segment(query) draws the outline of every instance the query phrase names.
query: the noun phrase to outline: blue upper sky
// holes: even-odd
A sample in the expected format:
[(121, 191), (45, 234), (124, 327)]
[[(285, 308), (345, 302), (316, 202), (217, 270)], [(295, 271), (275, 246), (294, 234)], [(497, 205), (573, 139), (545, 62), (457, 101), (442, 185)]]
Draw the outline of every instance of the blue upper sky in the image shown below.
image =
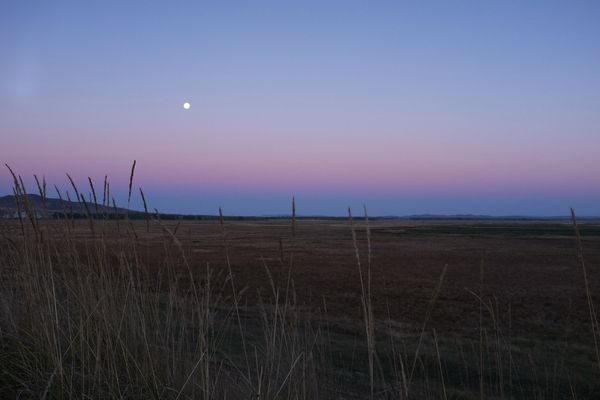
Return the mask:
[[(45, 174), (50, 181), (66, 189), (65, 172), (70, 172), (83, 185), (89, 176), (99, 181), (108, 173), (118, 200), (122, 200), (131, 161), (138, 159), (137, 185), (144, 187), (154, 207), (171, 212), (213, 213), (221, 204), (229, 214), (274, 214), (288, 212), (291, 195), (297, 195), (301, 214), (343, 214), (346, 206), (367, 203), (373, 214), (453, 213), (554, 215), (565, 214), (572, 205), (582, 214), (600, 214), (600, 2), (560, 1), (280, 2), (104, 1), (4, 1), (0, 4), (0, 161), (8, 163), (26, 177)], [(0, 173), (0, 194), (11, 193), (9, 175)], [(181, 107), (186, 100), (193, 104), (189, 111)]]

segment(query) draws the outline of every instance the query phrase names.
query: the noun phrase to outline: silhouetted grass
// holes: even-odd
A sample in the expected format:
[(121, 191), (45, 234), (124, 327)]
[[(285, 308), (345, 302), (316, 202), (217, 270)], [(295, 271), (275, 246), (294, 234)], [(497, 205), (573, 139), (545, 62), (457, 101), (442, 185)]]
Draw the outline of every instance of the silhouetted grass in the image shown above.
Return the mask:
[[(441, 265), (438, 284), (427, 300), (429, 305), (418, 330), (408, 329), (385, 315), (375, 315), (372, 304), (371, 280), (372, 248), (371, 230), (365, 207), (363, 223), (357, 224), (349, 210), (348, 233), (352, 238), (363, 323), (331, 319), (325, 307), (307, 314), (297, 305), (294, 278), (297, 219), (293, 200), (290, 222), (290, 242), (280, 241), (280, 256), (277, 266), (262, 260), (271, 293), (258, 293), (258, 306), (245, 306), (243, 298), (252, 289), (237, 281), (231, 267), (228, 223), (220, 209), (218, 221), (225, 267), (190, 262), (190, 250), (162, 220), (159, 213), (152, 217), (144, 197), (145, 232), (160, 232), (160, 245), (152, 249), (152, 256), (162, 260), (157, 270), (144, 263), (144, 238), (132, 222), (133, 215), (121, 215), (116, 209), (112, 214), (102, 211), (109, 206), (109, 184), (105, 177), (102, 204), (98, 205), (91, 178), (92, 204), (88, 202), (69, 176), (70, 183), (84, 209), (89, 235), (81, 236), (82, 224), (66, 209), (61, 220), (38, 219), (19, 176), (11, 170), (18, 209), (26, 211), (28, 219), (3, 220), (0, 247), (0, 397), (9, 398), (78, 399), (84, 398), (241, 399), (396, 398), (400, 399), (553, 398), (594, 398), (599, 395), (600, 359), (597, 341), (598, 321), (587, 277), (579, 231), (573, 212), (573, 219), (588, 304), (594, 347), (583, 347), (557, 341), (553, 343), (512, 336), (509, 304), (509, 320), (503, 320), (497, 300), (485, 295), (485, 269), (482, 264), (480, 288), (470, 293), (479, 307), (479, 330), (473, 338), (441, 336), (429, 325), (447, 270)], [(563, 234), (564, 225), (523, 230), (531, 235), (550, 230)], [(275, 268), (285, 272), (284, 285), (278, 287), (271, 271)], [(474, 234), (485, 228), (476, 227), (468, 231), (447, 228), (449, 234)], [(567, 353), (581, 361), (574, 367), (561, 357)], [(46, 196), (45, 181), (36, 179), (42, 201)], [(135, 163), (129, 179), (128, 204), (131, 200)], [(356, 230), (364, 230), (366, 241), (357, 240)]]

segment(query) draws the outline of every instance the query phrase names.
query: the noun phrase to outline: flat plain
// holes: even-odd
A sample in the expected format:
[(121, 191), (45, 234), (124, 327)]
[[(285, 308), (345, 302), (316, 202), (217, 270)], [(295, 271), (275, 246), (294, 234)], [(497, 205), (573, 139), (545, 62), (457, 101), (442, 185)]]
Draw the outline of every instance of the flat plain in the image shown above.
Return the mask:
[[(513, 331), (549, 338), (579, 338), (588, 336), (589, 320), (582, 272), (578, 261), (577, 246), (571, 221), (429, 221), (375, 220), (369, 222), (371, 234), (372, 297), (376, 317), (419, 326), (445, 265), (447, 270), (430, 322), (441, 332), (458, 333), (478, 327), (479, 302), (474, 293), (479, 295), (483, 278), (483, 293), (500, 306), (500, 317), (507, 322), (510, 305)], [(293, 260), (291, 271), (298, 303), (308, 311), (326, 307), (330, 318), (361, 319), (359, 274), (349, 221), (340, 220), (299, 220), (296, 224), (295, 240), (291, 239), (291, 226), (289, 220), (266, 220), (225, 221), (226, 238), (232, 268), (238, 285), (246, 287), (244, 301), (251, 305), (257, 301), (259, 292), (266, 300), (271, 292), (269, 273), (278, 287), (285, 286), (292, 252)], [(184, 221), (180, 223), (164, 222), (173, 232), (177, 226), (177, 237), (185, 247), (192, 264), (199, 267), (209, 262), (213, 269), (225, 268), (224, 244), (218, 221)], [(580, 224), (585, 262), (589, 265), (588, 278), (595, 293), (600, 286), (600, 240), (600, 222), (590, 221)], [(148, 235), (144, 225), (138, 222), (137, 228), (142, 254), (146, 254), (150, 265), (160, 269), (160, 260), (153, 257), (152, 252), (162, 240), (161, 229), (153, 227)], [(361, 264), (366, 268), (368, 254), (364, 221), (354, 219)]]
[[(573, 225), (569, 220), (442, 220), (356, 219), (298, 219), (294, 222), (285, 218), (205, 220), (120, 221), (108, 220), (44, 221), (47, 241), (68, 237), (70, 251), (82, 258), (101, 251), (109, 269), (111, 257), (134, 251), (136, 264), (145, 268), (145, 275), (159, 282), (152, 290), (158, 292), (175, 280), (182, 293), (194, 287), (204, 287), (210, 279), (211, 295), (221, 310), (233, 305), (245, 339), (233, 338), (236, 328), (222, 328), (231, 333), (226, 352), (232, 364), (243, 365), (241, 342), (260, 342), (260, 332), (266, 328), (257, 321), (282, 305), (292, 304), (295, 321), (317, 321), (319, 331), (327, 331), (327, 383), (314, 384), (325, 398), (364, 398), (373, 386), (382, 398), (395, 398), (394, 385), (407, 387), (405, 372), (398, 372), (398, 358), (408, 365), (413, 358), (412, 372), (418, 358), (422, 369), (412, 386), (415, 398), (479, 398), (486, 393), (499, 398), (560, 398), (574, 392), (578, 398), (594, 398), (600, 389), (589, 305)], [(600, 221), (584, 220), (578, 225), (592, 302), (600, 301)], [(363, 286), (370, 275), (369, 296), (372, 331), (365, 331), (365, 312)], [(3, 238), (19, 237), (20, 226), (17, 221), (2, 222)], [(369, 334), (378, 366), (367, 368)], [(374, 382), (369, 385), (369, 370), (376, 370)], [(186, 263), (173, 262), (180, 254)]]

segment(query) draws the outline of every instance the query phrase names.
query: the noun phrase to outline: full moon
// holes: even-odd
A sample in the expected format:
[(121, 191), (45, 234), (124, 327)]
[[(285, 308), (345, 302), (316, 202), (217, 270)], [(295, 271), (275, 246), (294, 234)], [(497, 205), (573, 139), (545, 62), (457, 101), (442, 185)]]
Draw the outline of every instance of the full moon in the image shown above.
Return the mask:
[(191, 104), (189, 102), (185, 102), (184, 104), (183, 102), (183, 107), (185, 110), (189, 110), (191, 108)]

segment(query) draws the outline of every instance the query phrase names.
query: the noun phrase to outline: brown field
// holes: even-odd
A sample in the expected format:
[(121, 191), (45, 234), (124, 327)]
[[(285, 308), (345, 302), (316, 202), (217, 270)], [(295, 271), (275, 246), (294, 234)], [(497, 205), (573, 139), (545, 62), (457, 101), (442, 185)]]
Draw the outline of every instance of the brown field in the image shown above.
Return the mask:
[[(427, 358), (422, 371), (444, 369), (442, 382), (424, 371), (419, 377), (419, 385), (436, 387), (438, 391), (416, 390), (411, 398), (565, 398), (594, 398), (598, 391), (598, 370), (583, 274), (571, 221), (451, 221), (373, 220), (369, 222), (371, 254), (371, 294), (374, 344), (377, 361), (374, 398), (397, 398), (384, 381), (397, 379), (396, 362), (386, 363), (394, 351), (405, 352), (409, 365), (413, 352)], [(68, 236), (72, 246), (70, 251), (84, 258), (101, 244), (109, 259), (123, 251), (124, 239), (147, 274), (167, 283), (152, 290), (159, 292), (175, 278), (181, 291), (192, 288), (190, 275), (200, 287), (208, 280), (202, 275), (210, 269), (212, 290), (222, 308), (237, 305), (249, 342), (262, 329), (251, 322), (280, 305), (285, 292), (299, 321), (316, 320), (328, 333), (329, 376), (323, 398), (368, 398), (367, 350), (359, 268), (349, 220), (297, 219), (293, 236), (291, 221), (284, 219), (259, 219), (255, 220), (224, 220), (225, 238), (219, 221), (153, 221), (148, 232), (145, 221), (120, 222), (118, 229), (115, 221), (46, 221), (45, 241), (59, 241)], [(594, 302), (600, 301), (600, 222), (586, 221), (580, 224), (588, 281)], [(369, 269), (366, 222), (355, 218), (356, 241), (364, 280)], [(3, 238), (17, 238), (21, 229), (15, 220), (2, 223)], [(230, 262), (236, 296), (232, 296), (226, 254)], [(439, 293), (435, 290), (446, 267)], [(90, 223), (96, 224), (93, 236), (90, 230)], [(229, 347), (239, 346), (234, 338)], [(422, 348), (416, 342), (425, 337)], [(181, 256), (187, 264), (174, 260)]]
[[(557, 340), (579, 340), (590, 336), (589, 319), (582, 273), (577, 256), (577, 246), (571, 222), (460, 221), (431, 221), (378, 220), (370, 221), (372, 254), (372, 296), (376, 318), (392, 320), (419, 327), (443, 268), (447, 264), (447, 272), (432, 317), (431, 326), (441, 332), (460, 334), (479, 328), (479, 301), (473, 293), (480, 294), (481, 271), (483, 267), (483, 294), (492, 299), (502, 321), (508, 323), (508, 310), (510, 306), (513, 332)], [(290, 253), (294, 253), (291, 274), (299, 306), (309, 312), (326, 307), (330, 318), (361, 320), (359, 275), (349, 221), (301, 220), (297, 222), (295, 243), (292, 248), (290, 220), (225, 221), (231, 266), (238, 286), (247, 288), (241, 300), (249, 306), (256, 305), (259, 292), (267, 302), (271, 291), (268, 270), (277, 287), (285, 286), (290, 262)], [(162, 224), (173, 231), (184, 247), (191, 264), (201, 270), (207, 262), (215, 270), (225, 269), (225, 255), (221, 229), (218, 221), (167, 221)], [(588, 267), (588, 278), (596, 296), (600, 285), (600, 226), (599, 222), (584, 222), (580, 227), (583, 237), (584, 256)], [(149, 268), (161, 268), (161, 259), (153, 253), (161, 253), (165, 235), (161, 228), (154, 225), (147, 234), (145, 222), (134, 221), (140, 252)], [(366, 263), (367, 251), (363, 221), (354, 221), (362, 261)], [(78, 221), (79, 237), (90, 239), (87, 222)]]

